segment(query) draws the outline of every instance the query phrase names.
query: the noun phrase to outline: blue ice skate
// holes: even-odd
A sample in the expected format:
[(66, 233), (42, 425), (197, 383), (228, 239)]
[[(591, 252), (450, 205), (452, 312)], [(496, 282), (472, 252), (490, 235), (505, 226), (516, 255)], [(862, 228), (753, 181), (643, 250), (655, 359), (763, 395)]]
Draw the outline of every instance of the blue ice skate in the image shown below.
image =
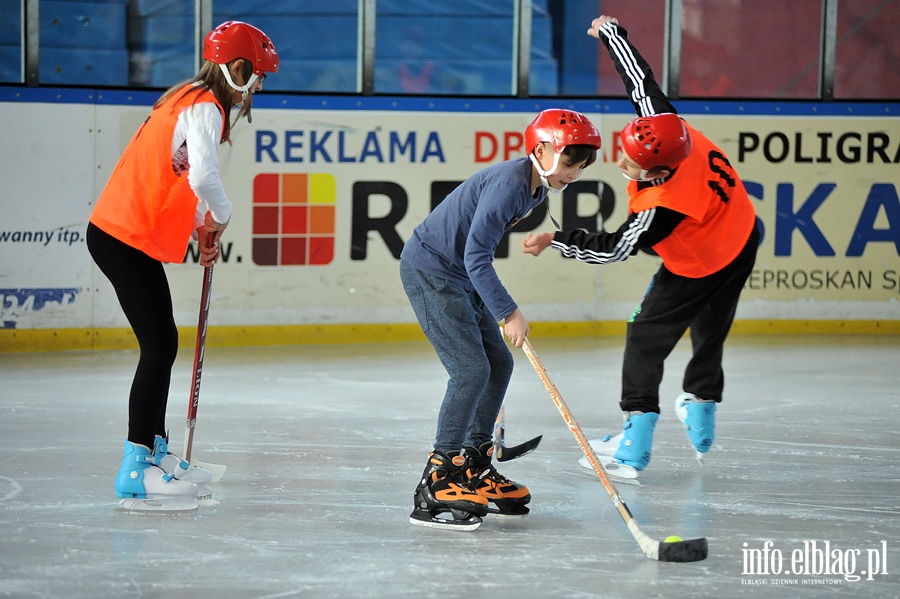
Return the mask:
[(690, 393), (683, 393), (676, 398), (675, 405), (676, 416), (685, 426), (686, 432), (697, 454), (697, 459), (702, 463), (703, 454), (707, 453), (712, 446), (715, 438), (715, 416), (717, 405), (715, 401), (702, 399)]
[[(167, 509), (174, 511), (183, 511), (186, 507), (196, 510), (196, 499), (199, 489), (196, 484), (179, 480), (154, 464), (150, 449), (146, 446), (132, 443), (126, 440), (124, 444), (123, 460), (115, 484), (116, 495), (120, 500), (120, 506), (128, 511), (159, 511)], [(171, 505), (167, 508), (166, 501)]]
[[(643, 470), (650, 462), (654, 430), (659, 417), (658, 413), (626, 412), (624, 415), (623, 432), (613, 436), (607, 436), (600, 439), (590, 441), (590, 445), (598, 457), (607, 456), (613, 457), (615, 463), (622, 464), (632, 468), (636, 471), (632, 477), (624, 472), (619, 476), (623, 478), (632, 478), (636, 476), (636, 472)], [(592, 468), (585, 457), (579, 462), (585, 467)]]

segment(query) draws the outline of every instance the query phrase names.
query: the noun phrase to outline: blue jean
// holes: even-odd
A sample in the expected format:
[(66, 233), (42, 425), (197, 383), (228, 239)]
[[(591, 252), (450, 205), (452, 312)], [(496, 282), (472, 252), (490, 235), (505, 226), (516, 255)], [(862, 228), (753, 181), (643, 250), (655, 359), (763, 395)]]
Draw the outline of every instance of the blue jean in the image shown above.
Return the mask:
[(449, 376), (449, 380), (439, 414), (434, 449), (442, 451), (456, 451), (467, 445), (478, 446), (491, 440), (495, 422), (504, 399), (513, 370), (513, 357), (504, 340), (498, 323), (475, 291), (467, 291), (458, 283), (422, 272), (401, 259), (400, 274), (404, 289), (424, 333), (436, 351)]

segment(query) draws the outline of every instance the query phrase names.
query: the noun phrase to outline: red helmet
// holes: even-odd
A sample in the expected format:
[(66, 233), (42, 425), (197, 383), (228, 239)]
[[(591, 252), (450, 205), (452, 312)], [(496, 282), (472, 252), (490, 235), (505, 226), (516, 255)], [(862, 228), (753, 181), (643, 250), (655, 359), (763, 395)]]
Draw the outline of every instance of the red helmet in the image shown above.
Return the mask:
[(691, 136), (683, 120), (675, 113), (663, 113), (634, 119), (626, 125), (622, 131), (622, 146), (628, 157), (646, 171), (660, 166), (675, 167), (688, 157), (692, 148)]
[(525, 131), (526, 150), (530, 154), (538, 143), (548, 142), (552, 144), (555, 152), (560, 154), (567, 145), (588, 145), (599, 149), (601, 145), (601, 137), (599, 132), (589, 120), (582, 114), (574, 111), (559, 109), (550, 109), (541, 111)]
[(238, 21), (227, 21), (212, 30), (205, 38), (203, 49), (203, 58), (218, 64), (226, 64), (236, 59), (241, 58), (250, 61), (253, 66), (253, 73), (260, 76), (267, 72), (277, 72), (279, 59), (276, 51), (269, 37), (262, 31), (246, 23)]

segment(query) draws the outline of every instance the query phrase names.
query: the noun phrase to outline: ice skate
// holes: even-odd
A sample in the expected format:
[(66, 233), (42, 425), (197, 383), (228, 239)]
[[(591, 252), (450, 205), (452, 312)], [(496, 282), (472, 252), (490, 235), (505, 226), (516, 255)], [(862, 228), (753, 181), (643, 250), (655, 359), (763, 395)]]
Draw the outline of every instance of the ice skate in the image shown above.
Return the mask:
[[(623, 432), (613, 436), (608, 436), (595, 440), (589, 441), (590, 445), (610, 476), (625, 480), (634, 480), (643, 469), (649, 464), (651, 457), (654, 430), (659, 417), (658, 413), (626, 412), (624, 415)], [(585, 456), (578, 461), (581, 466), (593, 469)], [(609, 460), (608, 468), (605, 460)]]
[(696, 457), (702, 466), (704, 454), (712, 447), (715, 437), (715, 416), (717, 405), (715, 401), (702, 399), (690, 393), (683, 393), (676, 398), (675, 405), (676, 416), (684, 424), (686, 432), (696, 452)]
[(501, 475), (491, 463), (494, 449), (493, 441), (489, 441), (479, 447), (469, 446), (465, 447), (466, 464), (464, 474), (467, 487), (488, 501), (488, 513), (500, 516), (526, 516), (530, 511), (525, 505), (530, 502), (531, 496), (529, 490), (526, 486), (512, 481)]
[(462, 478), (465, 459), (459, 451), (443, 452), (435, 450), (429, 457), (428, 462), (414, 493), (414, 508), (410, 516), (410, 524), (428, 527), (467, 531), (476, 529), (482, 522), (481, 516), (485, 515), (489, 509), (487, 499), (464, 487)]
[[(641, 485), (638, 480), (639, 472), (636, 468), (619, 462), (614, 457), (599, 452), (602, 450), (614, 454), (619, 444), (622, 433), (614, 437), (608, 435), (599, 439), (589, 441), (590, 446), (594, 452), (595, 456), (603, 467), (607, 474), (614, 482), (635, 485)], [(589, 470), (593, 471), (593, 467), (587, 457), (583, 456), (579, 459), (579, 466)], [(611, 450), (606, 448), (610, 443), (612, 446)]]
[(177, 480), (191, 482), (198, 486), (198, 499), (209, 499), (212, 495), (212, 490), (208, 485), (212, 479), (212, 473), (208, 470), (191, 464), (168, 451), (167, 437), (156, 435), (153, 454), (153, 463), (161, 468), (167, 473), (173, 475)]
[(124, 453), (121, 467), (116, 480), (116, 496), (120, 499), (118, 511), (141, 512), (175, 513), (196, 510), (198, 505), (197, 498), (199, 487), (193, 483), (179, 480), (153, 463), (153, 457), (148, 447), (126, 441), (124, 445)]

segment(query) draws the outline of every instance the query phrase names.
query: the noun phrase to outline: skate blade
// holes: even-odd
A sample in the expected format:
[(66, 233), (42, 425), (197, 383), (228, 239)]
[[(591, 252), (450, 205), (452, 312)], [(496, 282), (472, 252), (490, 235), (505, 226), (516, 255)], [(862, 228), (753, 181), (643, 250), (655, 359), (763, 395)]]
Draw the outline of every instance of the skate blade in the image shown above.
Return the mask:
[[(639, 471), (632, 467), (625, 464), (621, 464), (606, 456), (598, 456), (597, 457), (610, 479), (615, 483), (627, 484), (639, 486), (641, 484), (638, 479)], [(585, 456), (579, 459), (579, 465), (593, 472), (593, 467)]]
[(643, 486), (639, 479), (635, 478), (622, 478), (610, 474), (609, 477), (612, 482), (618, 484), (622, 484), (636, 486)]
[(443, 513), (435, 515), (426, 514), (422, 515), (414, 513), (409, 516), (410, 523), (414, 525), (432, 528), (457, 531), (472, 531), (478, 528), (482, 524), (482, 519), (477, 516), (471, 515), (463, 519), (454, 518), (451, 513)]
[(523, 511), (514, 511), (516, 512), (506, 511), (502, 512), (498, 510), (490, 509), (486, 515), (486, 517), (493, 519), (508, 520), (518, 520), (526, 518), (529, 513), (528, 509), (524, 507)]
[(114, 509), (114, 513), (142, 514), (151, 515), (190, 515), (197, 512), (199, 504), (195, 498), (174, 496), (161, 499), (148, 499), (128, 498), (120, 499), (118, 506)]
[[(606, 456), (598, 455), (597, 459), (606, 471), (608, 475), (612, 477), (632, 479), (637, 479), (639, 475), (639, 471), (633, 467), (625, 464), (618, 463), (612, 458)], [(593, 467), (586, 457), (579, 458), (579, 465), (589, 470), (594, 471)]]

